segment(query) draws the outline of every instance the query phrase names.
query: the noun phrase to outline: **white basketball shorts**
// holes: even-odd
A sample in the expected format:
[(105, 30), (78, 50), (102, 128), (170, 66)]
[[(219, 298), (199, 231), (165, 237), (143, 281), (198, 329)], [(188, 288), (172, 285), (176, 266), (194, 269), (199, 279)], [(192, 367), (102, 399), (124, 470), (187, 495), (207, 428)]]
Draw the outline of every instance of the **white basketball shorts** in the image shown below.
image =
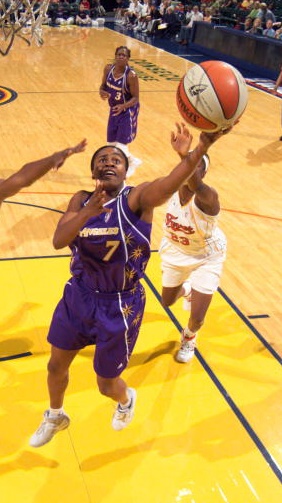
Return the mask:
[(185, 254), (168, 241), (163, 239), (159, 252), (161, 258), (162, 284), (163, 287), (176, 287), (183, 284), (184, 281), (189, 280), (193, 289), (205, 294), (213, 294), (218, 288), (223, 267), (223, 264), (226, 258), (226, 251), (215, 252), (211, 255), (200, 256)]

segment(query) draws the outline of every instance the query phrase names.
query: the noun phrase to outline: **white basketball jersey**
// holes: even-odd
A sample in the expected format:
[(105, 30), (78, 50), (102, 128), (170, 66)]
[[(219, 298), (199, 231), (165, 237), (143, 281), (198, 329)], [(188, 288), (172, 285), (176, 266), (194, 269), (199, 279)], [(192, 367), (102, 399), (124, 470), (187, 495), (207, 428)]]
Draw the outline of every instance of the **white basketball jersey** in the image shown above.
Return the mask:
[(217, 252), (224, 252), (226, 249), (226, 239), (224, 233), (218, 228), (218, 215), (212, 216), (203, 213), (196, 205), (194, 200), (195, 196), (185, 205), (181, 206), (178, 192), (176, 192), (168, 202), (164, 226), (164, 237), (172, 243), (184, 253), (190, 255), (210, 255)]

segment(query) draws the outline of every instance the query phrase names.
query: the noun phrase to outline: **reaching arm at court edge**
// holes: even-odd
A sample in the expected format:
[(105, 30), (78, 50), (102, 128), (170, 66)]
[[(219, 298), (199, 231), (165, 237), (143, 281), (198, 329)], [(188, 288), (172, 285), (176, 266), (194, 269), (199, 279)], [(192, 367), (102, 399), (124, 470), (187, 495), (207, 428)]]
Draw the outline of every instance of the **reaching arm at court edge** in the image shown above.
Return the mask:
[(12, 196), (18, 192), (23, 188), (29, 186), (44, 175), (50, 170), (53, 169), (57, 170), (62, 166), (67, 158), (76, 153), (84, 152), (88, 141), (84, 139), (74, 147), (70, 147), (55, 153), (45, 158), (25, 164), (21, 169), (5, 180), (0, 180), (0, 205), (5, 198)]
[(282, 67), (281, 65), (281, 69), (277, 79), (275, 83), (274, 90), (275, 93), (279, 87), (282, 86)]

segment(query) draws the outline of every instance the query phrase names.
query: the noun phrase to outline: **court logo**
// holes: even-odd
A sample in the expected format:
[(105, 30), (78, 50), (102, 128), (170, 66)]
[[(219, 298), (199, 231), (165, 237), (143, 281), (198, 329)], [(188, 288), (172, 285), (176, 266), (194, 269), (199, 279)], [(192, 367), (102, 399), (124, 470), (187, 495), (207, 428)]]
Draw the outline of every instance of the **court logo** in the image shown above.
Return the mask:
[(8, 103), (16, 99), (18, 95), (17, 94), (14, 90), (1, 86), (0, 87), (0, 105), (3, 105)]

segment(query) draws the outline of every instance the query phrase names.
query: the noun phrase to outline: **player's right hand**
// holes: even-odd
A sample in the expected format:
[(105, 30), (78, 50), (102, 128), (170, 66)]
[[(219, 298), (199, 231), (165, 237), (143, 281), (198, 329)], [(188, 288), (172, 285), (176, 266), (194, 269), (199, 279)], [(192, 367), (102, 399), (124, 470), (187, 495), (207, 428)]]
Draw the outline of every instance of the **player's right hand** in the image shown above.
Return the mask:
[(183, 123), (176, 123), (176, 132), (174, 131), (171, 132), (171, 144), (173, 148), (180, 156), (181, 157), (185, 157), (188, 153), (190, 149), (193, 138), (189, 130), (185, 124)]
[(104, 90), (100, 90), (99, 92), (100, 96), (103, 100), (109, 99), (110, 97), (110, 93), (109, 93)]
[(88, 207), (91, 212), (92, 216), (96, 216), (104, 212), (108, 212), (112, 211), (110, 209), (103, 206), (106, 202), (106, 192), (103, 187), (103, 183), (99, 180), (96, 180), (96, 185), (95, 190), (91, 196), (88, 202)]

